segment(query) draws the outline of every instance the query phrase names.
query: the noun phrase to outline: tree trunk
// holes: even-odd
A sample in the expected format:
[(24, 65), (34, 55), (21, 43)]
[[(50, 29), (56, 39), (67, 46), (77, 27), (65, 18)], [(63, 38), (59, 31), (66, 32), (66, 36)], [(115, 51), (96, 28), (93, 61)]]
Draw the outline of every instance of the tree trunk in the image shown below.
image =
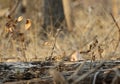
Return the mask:
[(45, 29), (46, 30), (48, 26), (51, 26), (57, 28), (61, 25), (61, 23), (64, 19), (64, 13), (62, 4), (62, 0), (44, 0), (44, 25), (43, 26)]
[(115, 18), (119, 17), (118, 16), (118, 11), (117, 0), (112, 0), (112, 12)]
[(71, 0), (62, 0), (63, 4), (63, 6), (65, 17), (66, 23), (69, 31), (72, 31), (74, 25), (73, 21), (72, 12), (71, 8), (72, 10), (71, 5)]

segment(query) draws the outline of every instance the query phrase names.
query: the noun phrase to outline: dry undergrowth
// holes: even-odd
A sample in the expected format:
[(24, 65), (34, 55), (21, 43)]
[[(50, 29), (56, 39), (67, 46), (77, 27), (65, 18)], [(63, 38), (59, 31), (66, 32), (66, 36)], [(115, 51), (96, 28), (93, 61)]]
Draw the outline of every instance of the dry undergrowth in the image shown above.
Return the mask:
[[(20, 59), (22, 59), (18, 61), (25, 61), (25, 58), (27, 61), (38, 60), (44, 60), (46, 57), (47, 59), (51, 56), (56, 60), (60, 61), (61, 60), (68, 59), (72, 61), (91, 59), (93, 60), (112, 59), (119, 59), (119, 46), (118, 44), (119, 40), (119, 34), (118, 27), (116, 27), (116, 22), (120, 22), (119, 21), (119, 16), (114, 22), (110, 14), (102, 8), (102, 6), (98, 4), (98, 6), (94, 5), (92, 9), (90, 7), (83, 9), (80, 8), (80, 4), (74, 4), (78, 1), (73, 2), (73, 8), (76, 10), (73, 10), (74, 14), (73, 13), (74, 16), (75, 28), (73, 28), (73, 32), (70, 34), (66, 33), (66, 31), (62, 30), (60, 30), (59, 35), (57, 31), (54, 37), (52, 33), (53, 32), (45, 32), (48, 37), (46, 40), (43, 34), (42, 36), (40, 33), (45, 31), (42, 28), (42, 15), (41, 11), (38, 11), (38, 7), (41, 2), (38, 2), (35, 7), (33, 5), (30, 1), (28, 7), (33, 7), (30, 9), (28, 9), (28, 11), (23, 19), (23, 21), (17, 22), (16, 21), (21, 18), (22, 17), (20, 17), (16, 19), (14, 17), (10, 18), (2, 18), (1, 25), (2, 23), (1, 35), (0, 40), (1, 38), (1, 61), (7, 61), (7, 59), (12, 58), (8, 61), (13, 61)], [(32, 21), (32, 28), (28, 30), (25, 29), (25, 17), (29, 17)], [(4, 30), (4, 24), (7, 26), (13, 26), (11, 27), (6, 27), (7, 29), (5, 33)], [(61, 24), (63, 28), (67, 28), (62, 24)], [(33, 3), (35, 3), (38, 1), (36, 0)], [(88, 11), (88, 9), (91, 9), (91, 11)], [(117, 49), (115, 53), (114, 52), (115, 49)], [(41, 38), (41, 37), (45, 39), (44, 40), (42, 39)], [(27, 21), (29, 22), (29, 18)], [(52, 25), (51, 28), (49, 29), (52, 29)], [(118, 47), (118, 48), (115, 47), (118, 46)], [(5, 23), (10, 23), (8, 24)]]
[[(2, 31), (3, 40), (4, 40), (6, 41), (3, 46), (6, 50), (6, 52), (9, 51), (9, 47), (11, 50), (10, 49), (11, 54), (15, 54), (17, 56), (13, 59), (24, 61), (28, 61), (27, 60), (25, 52), (27, 48), (28, 44), (29, 46), (29, 41), (27, 36), (26, 33), (29, 32), (29, 29), (31, 25), (31, 20), (29, 19), (28, 18), (25, 22), (25, 26), (24, 24), (23, 28), (20, 28), (20, 24), (23, 19), (23, 17), (21, 16), (15, 19), (10, 16), (8, 16), (6, 26), (5, 24), (5, 28), (3, 32)], [(3, 60), (5, 59), (1, 59), (1, 61)]]
[[(54, 82), (54, 84), (59, 84), (57, 83), (64, 84), (62, 83), (67, 84), (72, 80), (72, 84), (76, 84), (80, 81), (84, 79), (89, 75), (93, 73), (95, 73), (93, 79), (93, 83), (91, 84), (95, 84), (96, 78), (99, 76), (97, 75), (101, 72), (97, 71), (103, 66), (101, 65), (105, 62), (102, 60), (116, 60), (120, 59), (119, 55), (120, 55), (119, 49), (120, 50), (119, 44), (120, 40), (120, 34), (119, 21), (119, 17), (116, 19), (109, 13), (102, 8), (98, 6), (90, 10), (92, 11), (86, 11), (89, 9), (84, 9), (79, 10), (80, 8), (78, 3), (78, 6), (74, 6), (75, 10), (73, 11), (74, 13), (75, 21), (75, 29), (74, 27), (72, 33), (69, 34), (65, 31), (60, 28), (60, 30), (59, 28), (53, 37), (53, 32), (46, 32), (42, 29), (42, 20), (39, 19), (43, 16), (39, 10), (39, 8), (35, 7), (40, 5), (35, 3), (38, 1), (37, 0), (33, 3), (36, 4), (34, 8), (32, 3), (28, 5), (32, 7), (32, 8), (28, 10), (31, 13), (27, 13), (29, 18), (31, 19), (25, 19), (25, 17), (21, 16), (17, 18), (9, 16), (6, 18), (2, 18), (1, 23), (2, 25), (0, 33), (1, 34), (0, 39), (0, 43), (1, 43), (0, 47), (1, 51), (0, 52), (0, 56), (1, 62), (6, 62), (27, 61), (41, 61), (60, 62), (61, 64), (67, 61), (74, 63), (74, 62), (85, 61), (90, 60), (90, 70), (87, 71), (87, 73), (83, 74), (79, 77), (77, 76), (78, 72), (83, 70), (84, 63), (80, 65), (68, 79), (65, 78), (60, 72), (56, 70), (50, 69), (50, 74), (53, 78)], [(115, 72), (116, 75), (114, 77), (111, 84), (114, 84), (119, 81), (120, 78), (119, 67), (114, 67), (113, 69), (107, 70), (103, 69), (99, 71), (103, 71), (107, 79), (107, 75), (112, 72)], [(91, 64), (99, 60), (99, 64), (96, 68), (92, 68)], [(45, 32), (48, 38), (46, 40), (45, 36), (40, 34), (40, 32)], [(67, 28), (62, 24), (61, 24), (63, 28)], [(50, 29), (53, 29), (52, 25)], [(41, 37), (45, 39), (43, 39), (39, 38)], [(99, 11), (102, 10), (102, 13)]]

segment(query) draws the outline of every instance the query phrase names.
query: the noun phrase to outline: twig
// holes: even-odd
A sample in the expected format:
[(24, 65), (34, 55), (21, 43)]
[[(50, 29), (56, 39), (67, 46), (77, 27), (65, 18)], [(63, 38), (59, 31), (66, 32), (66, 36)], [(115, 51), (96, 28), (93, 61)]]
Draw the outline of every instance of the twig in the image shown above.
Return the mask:
[(86, 62), (85, 62), (81, 63), (81, 64), (77, 69), (68, 79), (69, 80), (73, 78), (75, 77), (73, 76), (76, 76), (81, 69), (82, 69)]
[(120, 69), (119, 65), (118, 67), (114, 67), (113, 70), (115, 73), (116, 71), (116, 76), (120, 77), (120, 73), (118, 69), (119, 67)]
[(95, 73), (94, 78), (92, 84), (97, 84), (95, 83), (96, 81), (97, 75), (101, 72), (99, 71)]
[(76, 84), (80, 81), (86, 77), (90, 74), (94, 72), (100, 68), (104, 63), (104, 61), (100, 63), (100, 65), (93, 69), (92, 69), (88, 72), (84, 74), (73, 82), (72, 84)]
[(114, 52), (116, 51), (119, 45), (120, 39), (120, 27), (119, 26), (112, 13), (110, 13), (111, 16), (115, 24), (118, 29), (119, 34), (118, 39), (118, 43), (116, 45)]
[(52, 56), (53, 56), (56, 43), (57, 39), (58, 36), (61, 30), (62, 29), (58, 29), (58, 30), (54, 38), (54, 41), (53, 46), (51, 51), (52, 51), (50, 55), (50, 59), (52, 60)]
[(113, 79), (111, 84), (114, 84), (119, 83), (120, 73), (118, 69), (119, 68), (113, 68), (113, 70), (116, 74), (114, 78)]
[(15, 12), (19, 5), (21, 0), (17, 0), (16, 3), (10, 11), (9, 13), (10, 17), (14, 12), (15, 14)]

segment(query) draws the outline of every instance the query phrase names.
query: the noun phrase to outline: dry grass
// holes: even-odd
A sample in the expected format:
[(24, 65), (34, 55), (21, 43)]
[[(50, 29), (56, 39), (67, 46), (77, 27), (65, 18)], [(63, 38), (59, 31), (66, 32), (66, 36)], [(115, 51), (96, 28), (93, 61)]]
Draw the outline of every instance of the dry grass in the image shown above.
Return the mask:
[[(119, 45), (118, 47), (114, 54), (113, 53), (116, 46), (118, 42), (119, 32), (109, 13), (100, 5), (102, 4), (97, 5), (93, 5), (93, 9), (89, 7), (84, 9), (81, 8), (79, 4), (75, 3), (80, 1), (75, 1), (72, 5), (74, 12), (73, 10), (75, 26), (73, 29), (73, 32), (70, 34), (66, 34), (66, 32), (62, 30), (60, 32), (58, 36), (54, 37), (52, 33), (47, 31), (48, 39), (43, 39), (45, 38), (41, 33), (45, 31), (42, 28), (43, 19), (42, 16), (42, 7), (43, 9), (42, 1), (34, 0), (35, 1), (28, 2), (27, 11), (25, 14), (21, 15), (25, 19), (21, 22), (15, 24), (17, 29), (20, 29), (20, 33), (24, 34), (24, 42), (18, 41), (19, 35), (15, 37), (15, 41), (14, 39), (13, 41), (13, 36), (8, 35), (8, 37), (6, 37), (5, 26), (5, 24), (9, 22), (7, 18), (3, 17), (0, 18), (0, 27), (1, 25), (0, 34), (0, 55), (1, 61), (24, 61), (45, 60), (45, 58), (51, 56), (52, 54), (53, 58), (55, 56), (61, 57), (68, 56), (75, 51), (84, 52), (86, 53), (80, 53), (84, 59), (90, 59), (97, 60), (108, 59), (106, 60), (113, 59), (118, 59), (120, 54), (119, 50), (120, 50)], [(32, 25), (29, 30), (26, 31), (24, 28), (26, 19), (30, 19), (32, 24)], [(5, 8), (9, 8), (10, 4), (7, 3), (2, 5)], [(120, 18), (118, 17), (115, 21), (119, 22)], [(95, 42), (97, 39), (98, 43), (96, 45)], [(12, 5), (15, 2), (11, 2)], [(87, 52), (85, 52), (89, 50), (91, 51)], [(22, 45), (22, 44), (26, 44), (27, 45)], [(10, 2), (8, 1), (6, 0), (6, 2)], [(40, 6), (39, 8), (39, 4), (41, 4)], [(2, 3), (2, 0), (1, 1), (0, 3)], [(66, 28), (65, 26), (62, 27)], [(21, 36), (20, 39), (21, 40)]]

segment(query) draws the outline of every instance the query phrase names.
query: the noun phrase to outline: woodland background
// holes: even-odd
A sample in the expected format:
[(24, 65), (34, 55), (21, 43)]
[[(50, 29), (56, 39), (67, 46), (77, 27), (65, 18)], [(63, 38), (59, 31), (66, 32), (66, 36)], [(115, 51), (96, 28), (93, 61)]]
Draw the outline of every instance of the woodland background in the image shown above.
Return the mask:
[(120, 0), (0, 0), (0, 84), (120, 84), (120, 41)]
[[(58, 23), (52, 19), (46, 17), (52, 17), (56, 16), (54, 15), (49, 16), (49, 13), (46, 11), (48, 6), (44, 4), (46, 3), (44, 2), (48, 0), (18, 0), (20, 1), (14, 0), (0, 0), (0, 53), (0, 58), (2, 62), (5, 61), (9, 62), (12, 61), (25, 61), (44, 60), (50, 57), (50, 56), (55, 57), (56, 60), (62, 60), (63, 57), (68, 57), (75, 60), (79, 60), (81, 59), (75, 57), (75, 58), (70, 56), (74, 53), (79, 53), (82, 58), (82, 59), (86, 60), (91, 59), (91, 55), (95, 57), (95, 60), (110, 59), (115, 59), (113, 60), (119, 59), (120, 50), (119, 41), (119, 28), (117, 27), (115, 22), (112, 17), (113, 16), (119, 26), (120, 20), (119, 16), (120, 12), (120, 5), (119, 7), (120, 1), (118, 0), (75, 0), (65, 1), (68, 3), (62, 8), (68, 12), (64, 12), (64, 18), (62, 21), (58, 21), (59, 25), (57, 27), (52, 23)], [(92, 50), (91, 47), (89, 47), (95, 44), (97, 44), (97, 47)], [(14, 22), (16, 21), (18, 17), (23, 19), (22, 21)], [(57, 11), (55, 11), (59, 13), (61, 11), (59, 7), (55, 6), (57, 7)], [(31, 28), (25, 29), (25, 25), (31, 26), (29, 27)], [(52, 2), (55, 0), (51, 1), (54, 5), (59, 4)], [(55, 9), (51, 7), (51, 10)], [(91, 52), (87, 52), (87, 51), (91, 50)], [(101, 50), (100, 54), (99, 50)]]

